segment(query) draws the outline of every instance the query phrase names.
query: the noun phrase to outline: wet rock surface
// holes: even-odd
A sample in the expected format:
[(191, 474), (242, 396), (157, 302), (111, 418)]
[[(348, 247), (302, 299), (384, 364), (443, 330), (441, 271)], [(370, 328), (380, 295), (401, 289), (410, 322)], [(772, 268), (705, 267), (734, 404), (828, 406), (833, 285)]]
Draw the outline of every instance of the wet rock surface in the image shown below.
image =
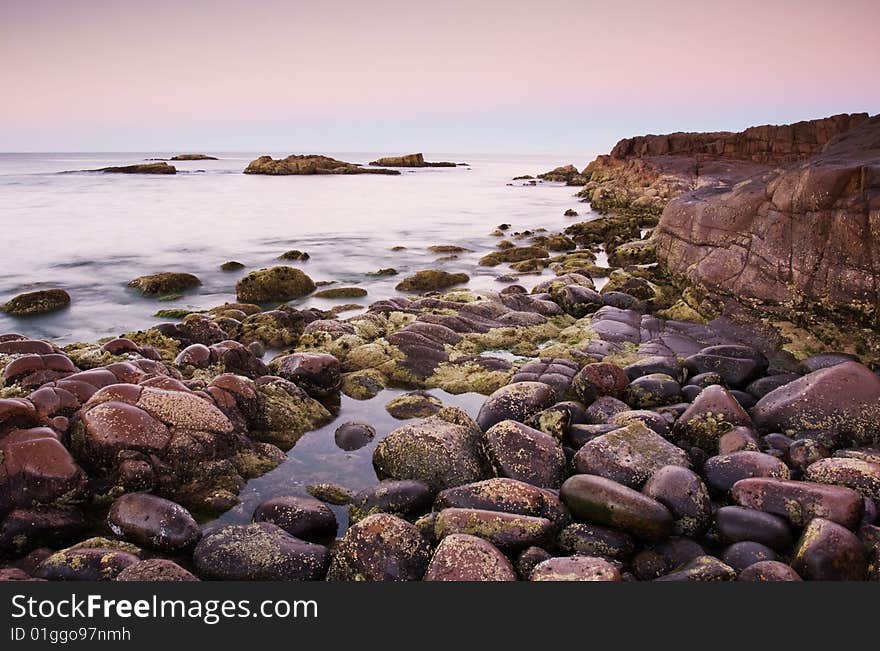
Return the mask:
[[(592, 167), (585, 191), (597, 207), (620, 208), (594, 220), (569, 225), (564, 234), (501, 224), (497, 249), (441, 243), (427, 252), (460, 257), (421, 271), (403, 259), (399, 291), (350, 312), (332, 302), (359, 294), (360, 278), (315, 278), (290, 265), (231, 274), (239, 301), (197, 311), (172, 306), (153, 329), (63, 346), (14, 334), (0, 336), (0, 575), (6, 578), (133, 580), (577, 580), (756, 581), (876, 578), (880, 562), (877, 505), (880, 500), (880, 382), (870, 348), (800, 350), (801, 332), (756, 319), (657, 266), (669, 255), (648, 233), (676, 188), (673, 180), (652, 179), (641, 205), (617, 194), (604, 163)], [(277, 174), (378, 172), (315, 156), (278, 161), (259, 159), (251, 172)], [(138, 279), (138, 289), (158, 298), (198, 286), (193, 280), (160, 275)], [(623, 147), (643, 152), (679, 147), (677, 140), (648, 140)], [(728, 169), (707, 168), (713, 180), (760, 161), (739, 160)], [(552, 171), (553, 182), (581, 182), (575, 168)], [(506, 280), (491, 290), (476, 289), (498, 275)], [(110, 526), (107, 539), (83, 539)], [(319, 284), (340, 283), (312, 298)], [(274, 246), (271, 258), (290, 246), (293, 242)], [(308, 264), (292, 251), (293, 264)]]

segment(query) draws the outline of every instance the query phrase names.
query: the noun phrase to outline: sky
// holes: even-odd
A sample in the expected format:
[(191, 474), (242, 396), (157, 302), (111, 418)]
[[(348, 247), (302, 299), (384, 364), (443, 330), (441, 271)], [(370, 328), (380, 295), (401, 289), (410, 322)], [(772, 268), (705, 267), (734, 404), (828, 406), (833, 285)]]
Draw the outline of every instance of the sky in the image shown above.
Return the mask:
[(845, 112), (880, 113), (880, 38), (880, 0), (703, 0), (531, 0), (248, 0), (0, 0), (0, 151), (256, 151), (323, 152), (602, 153), (624, 136), (675, 131), (739, 130), (755, 124), (784, 123)]

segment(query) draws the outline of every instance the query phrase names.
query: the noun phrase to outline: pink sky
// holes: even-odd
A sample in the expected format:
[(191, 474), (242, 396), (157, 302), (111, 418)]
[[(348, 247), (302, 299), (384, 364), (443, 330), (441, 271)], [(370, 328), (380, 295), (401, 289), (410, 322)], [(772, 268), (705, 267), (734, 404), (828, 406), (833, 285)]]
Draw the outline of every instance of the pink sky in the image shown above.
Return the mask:
[(0, 150), (266, 149), (311, 148), (325, 150), (408, 149), (478, 151), (596, 152), (627, 135), (682, 129), (737, 129), (756, 123), (789, 121), (848, 111), (880, 112), (880, 38), (880, 3), (876, 0), (725, 2), (517, 0), (325, 2), (216, 0), (204, 1), (0, 0), (0, 75), (4, 97), (0, 105)]

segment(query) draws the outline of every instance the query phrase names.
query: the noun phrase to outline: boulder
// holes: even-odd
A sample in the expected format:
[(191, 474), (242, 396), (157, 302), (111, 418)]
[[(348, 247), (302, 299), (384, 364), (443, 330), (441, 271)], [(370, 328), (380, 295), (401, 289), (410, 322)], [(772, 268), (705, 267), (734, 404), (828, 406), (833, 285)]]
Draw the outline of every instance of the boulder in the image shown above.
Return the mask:
[(789, 550), (793, 542), (791, 529), (786, 520), (779, 516), (749, 508), (737, 506), (724, 506), (715, 512), (715, 530), (719, 539), (726, 543), (733, 543), (743, 541), (755, 541), (779, 551)]
[(674, 524), (674, 517), (663, 504), (630, 488), (606, 478), (592, 475), (579, 474), (571, 477), (562, 485), (560, 496), (562, 500), (576, 518), (581, 521), (619, 529), (645, 540), (662, 540), (671, 534)]
[(623, 561), (632, 556), (636, 548), (636, 544), (633, 538), (625, 532), (593, 524), (573, 523), (564, 528), (559, 534), (556, 541), (559, 549), (563, 552), (570, 555), (597, 556), (610, 559)]
[(743, 479), (735, 483), (730, 493), (738, 505), (785, 517), (793, 525), (799, 527), (806, 526), (812, 519), (817, 517), (833, 521), (851, 530), (858, 525), (864, 512), (864, 500), (860, 494), (848, 488), (808, 482), (759, 477)]
[(437, 490), (486, 479), (490, 476), (488, 467), (479, 450), (479, 445), (481, 433), (474, 423), (461, 420), (454, 422), (455, 418), (442, 409), (437, 415), (404, 425), (396, 429), (380, 442), (373, 454), (373, 464), (378, 476), (394, 479), (412, 479), (422, 481)]
[(188, 511), (180, 505), (157, 496), (145, 493), (130, 493), (120, 497), (112, 504), (107, 517), (107, 524), (114, 534), (139, 546), (169, 552), (185, 550), (194, 546), (201, 536), (201, 531), (199, 525)]
[(726, 388), (719, 385), (712, 385), (703, 389), (689, 407), (677, 420), (672, 430), (673, 437), (690, 445), (694, 445), (710, 453), (717, 452), (720, 438), (729, 431), (738, 426), (752, 426), (752, 421), (748, 414)]
[(177, 272), (162, 272), (136, 278), (128, 283), (129, 287), (140, 291), (147, 296), (158, 296), (178, 293), (182, 291), (196, 287), (202, 284), (200, 279), (193, 274)]
[(47, 289), (19, 294), (1, 306), (0, 311), (13, 315), (25, 315), (52, 312), (68, 306), (71, 300), (70, 295), (64, 289)]
[(187, 582), (200, 580), (190, 572), (171, 560), (158, 558), (140, 561), (128, 566), (117, 575), (115, 580), (125, 582), (175, 582), (180, 581)]
[(738, 481), (752, 477), (768, 477), (780, 479), (789, 479), (789, 470), (785, 463), (771, 455), (759, 452), (749, 451), (741, 451), (728, 454), (711, 457), (704, 464), (703, 471), (707, 484), (715, 491), (722, 493), (729, 492)]
[(194, 550), (193, 559), (198, 575), (206, 579), (264, 581), (319, 580), (323, 578), (329, 561), (329, 553), (326, 547), (303, 541), (289, 534), (280, 527), (267, 521), (245, 525), (229, 525), (203, 537)]
[(628, 425), (593, 439), (582, 446), (573, 459), (574, 468), (578, 473), (598, 475), (633, 488), (639, 488), (656, 472), (665, 466), (674, 465), (690, 468), (690, 461), (685, 451), (670, 443), (640, 422), (634, 421)]
[(385, 480), (356, 494), (351, 501), (349, 508), (350, 520), (355, 523), (374, 513), (382, 512), (393, 514), (405, 519), (413, 519), (430, 510), (434, 495), (432, 489), (424, 482), (412, 480)]
[(623, 368), (609, 363), (592, 363), (584, 366), (577, 374), (572, 381), (571, 387), (577, 398), (586, 405), (590, 405), (598, 399), (603, 397), (622, 398), (630, 380)]
[(667, 507), (674, 517), (673, 532), (677, 535), (697, 537), (707, 529), (711, 520), (712, 510), (708, 490), (698, 475), (688, 468), (681, 465), (667, 465), (655, 471), (641, 489), (643, 493)]
[(737, 580), (747, 582), (770, 582), (801, 581), (802, 579), (792, 567), (779, 561), (768, 560), (755, 563), (744, 569), (739, 575)]
[(336, 581), (417, 581), (423, 578), (431, 557), (430, 547), (416, 527), (402, 519), (389, 514), (378, 513), (369, 516), (349, 528), (343, 537), (336, 545), (327, 578)]
[(436, 497), (433, 508), (437, 511), (450, 508), (476, 509), (502, 512), (548, 519), (558, 527), (564, 526), (570, 519), (568, 511), (553, 491), (542, 489), (527, 483), (508, 478), (494, 478), (443, 490)]
[(434, 553), (424, 577), (424, 581), (516, 581), (516, 574), (509, 560), (499, 549), (486, 540), (467, 534), (450, 534), (441, 540)]
[(857, 491), (866, 497), (880, 502), (880, 464), (853, 458), (827, 458), (816, 461), (805, 468), (804, 477), (807, 481), (845, 486)]
[(311, 278), (301, 270), (286, 266), (278, 266), (251, 272), (236, 283), (236, 292), (237, 300), (249, 303), (258, 303), (281, 302), (301, 297), (309, 294), (315, 290), (315, 285)]
[(273, 368), (277, 368), (277, 375), (292, 382), (303, 389), (311, 396), (320, 398), (335, 394), (340, 388), (342, 383), (340, 362), (332, 355), (326, 353), (308, 352), (297, 352), (280, 358), (273, 363)]
[(499, 477), (507, 477), (546, 488), (558, 488), (565, 477), (566, 459), (560, 444), (551, 436), (513, 420), (504, 420), (494, 425), (486, 431), (482, 441), (483, 454)]
[(545, 518), (476, 509), (456, 508), (447, 508), (439, 512), (434, 522), (434, 534), (439, 541), (451, 534), (468, 534), (487, 540), (504, 552), (520, 550), (528, 547), (545, 545), (551, 540), (554, 529), (553, 523)]
[(598, 557), (584, 556), (579, 556), (551, 558), (538, 564), (533, 570), (530, 577), (530, 581), (621, 581), (620, 573), (616, 566), (604, 559)]
[(552, 387), (542, 382), (517, 382), (505, 386), (492, 393), (481, 407), (477, 416), (477, 423), (482, 430), (486, 431), (494, 425), (504, 420), (513, 420), (519, 422), (524, 422), (534, 415), (556, 402), (556, 393)]
[(756, 427), (765, 432), (777, 432), (816, 433), (818, 437), (839, 444), (850, 442), (860, 445), (875, 442), (880, 434), (880, 378), (866, 367), (856, 362), (845, 362), (830, 367), (818, 370), (786, 384), (765, 395), (755, 406), (752, 411)]
[(317, 543), (325, 543), (335, 536), (337, 529), (336, 517), (330, 508), (316, 499), (296, 496), (281, 496), (268, 499), (260, 503), (255, 510), (253, 516), (253, 522), (268, 522), (278, 526), (292, 536), (305, 541)]
[(864, 544), (848, 529), (832, 521), (817, 517), (810, 521), (803, 533), (795, 549), (792, 560), (792, 567), (800, 576), (808, 580), (848, 580), (855, 581), (864, 579), (867, 572), (868, 559)]
[(407, 277), (397, 284), (395, 288), (397, 291), (420, 292), (424, 292), (438, 290), (466, 283), (470, 280), (469, 276), (464, 273), (452, 273), (441, 270), (421, 270), (412, 275)]

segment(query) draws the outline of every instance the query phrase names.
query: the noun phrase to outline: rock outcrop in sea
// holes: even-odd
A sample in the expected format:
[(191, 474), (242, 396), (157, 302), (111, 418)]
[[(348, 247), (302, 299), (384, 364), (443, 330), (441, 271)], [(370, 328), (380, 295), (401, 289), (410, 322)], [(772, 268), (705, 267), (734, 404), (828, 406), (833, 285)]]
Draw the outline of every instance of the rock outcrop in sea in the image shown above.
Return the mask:
[(106, 173), (131, 174), (164, 174), (169, 175), (176, 174), (177, 171), (175, 167), (164, 162), (152, 162), (148, 163), (143, 163), (124, 166), (116, 166), (101, 168), (92, 171)]
[(370, 166), (393, 167), (456, 167), (457, 164), (453, 162), (426, 162), (422, 153), (416, 153), (407, 155), (388, 157), (383, 157), (369, 163)]
[(290, 175), (339, 174), (343, 175), (354, 174), (375, 174), (398, 175), (400, 171), (388, 169), (364, 167), (360, 165), (337, 160), (329, 157), (317, 155), (292, 155), (282, 159), (274, 159), (269, 156), (262, 156), (250, 162), (244, 171), (245, 174)]

